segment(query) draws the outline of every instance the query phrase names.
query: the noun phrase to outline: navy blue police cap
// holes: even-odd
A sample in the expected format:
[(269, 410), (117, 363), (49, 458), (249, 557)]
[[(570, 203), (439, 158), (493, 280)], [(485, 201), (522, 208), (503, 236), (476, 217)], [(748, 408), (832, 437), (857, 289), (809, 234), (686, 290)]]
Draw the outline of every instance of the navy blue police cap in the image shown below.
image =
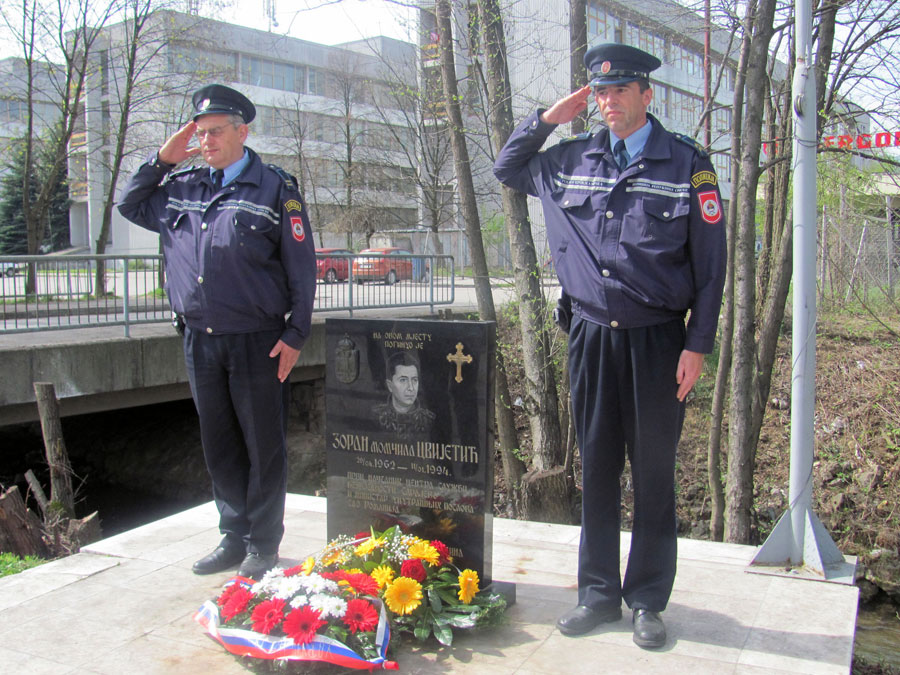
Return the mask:
[(200, 116), (210, 114), (235, 114), (242, 117), (244, 123), (248, 124), (255, 118), (256, 110), (252, 102), (245, 96), (232, 88), (219, 84), (210, 84), (193, 93), (192, 102), (194, 110), (193, 120), (196, 121)]
[(616, 43), (606, 43), (591, 47), (587, 51), (584, 58), (585, 65), (591, 74), (590, 86), (610, 86), (624, 84), (640, 79), (649, 80), (650, 72), (660, 67), (661, 62), (657, 57), (632, 46)]

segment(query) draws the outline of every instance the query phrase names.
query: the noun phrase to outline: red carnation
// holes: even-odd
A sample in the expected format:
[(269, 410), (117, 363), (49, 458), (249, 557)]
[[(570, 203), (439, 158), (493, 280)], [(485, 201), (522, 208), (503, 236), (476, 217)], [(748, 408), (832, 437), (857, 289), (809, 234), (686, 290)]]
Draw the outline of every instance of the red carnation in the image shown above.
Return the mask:
[(320, 611), (307, 606), (303, 606), (290, 612), (284, 621), (283, 628), (286, 635), (293, 640), (295, 644), (302, 645), (311, 642), (315, 639), (317, 631), (323, 626), (327, 625), (327, 622), (319, 619)]
[(439, 556), (438, 567), (442, 566), (452, 560), (449, 550), (446, 544), (439, 540), (430, 540), (430, 545), (438, 551)]
[(350, 574), (346, 577), (346, 581), (350, 584), (356, 594), (361, 595), (377, 595), (379, 589), (378, 584), (369, 574), (363, 573)]
[(370, 537), (370, 533), (365, 531), (360, 531), (354, 536), (354, 540), (358, 540), (367, 539)]
[(319, 575), (326, 579), (338, 582), (346, 580), (350, 574), (345, 570), (340, 569), (333, 572), (323, 572)]
[(224, 607), (235, 592), (235, 591), (243, 587), (238, 583), (233, 583), (225, 588), (216, 601), (219, 607)]
[(268, 634), (280, 624), (284, 619), (284, 613), (285, 601), (280, 599), (274, 599), (262, 602), (254, 609), (251, 615), (252, 629), (257, 632)]
[(347, 602), (347, 610), (343, 618), (343, 622), (347, 625), (351, 633), (359, 631), (364, 632), (374, 630), (378, 623), (378, 613), (371, 603), (365, 600), (357, 598)]
[(246, 610), (249, 603), (253, 597), (252, 593), (238, 584), (234, 584), (231, 588), (235, 589), (230, 594), (226, 602), (222, 607), (221, 612), (225, 622)]
[(427, 576), (427, 573), (421, 560), (417, 559), (408, 559), (401, 564), (401, 575), (415, 580), (419, 582), (424, 582)]
[(284, 577), (290, 577), (298, 575), (303, 571), (303, 565), (297, 565), (292, 567), (291, 567), (284, 570)]

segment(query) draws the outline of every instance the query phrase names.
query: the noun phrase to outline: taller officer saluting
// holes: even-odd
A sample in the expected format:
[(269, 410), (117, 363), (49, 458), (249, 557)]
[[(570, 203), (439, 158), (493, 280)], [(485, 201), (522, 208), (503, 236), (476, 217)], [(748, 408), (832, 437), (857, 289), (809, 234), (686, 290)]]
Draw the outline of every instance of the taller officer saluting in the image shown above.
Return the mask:
[[(276, 167), (263, 164), (257, 154), (244, 146), (256, 109), (244, 95), (230, 88), (214, 83), (193, 94), (194, 119), (174, 134), (132, 177), (123, 192), (118, 208), (125, 218), (160, 235), (166, 262), (168, 297), (184, 331), (184, 354), (193, 397), (199, 415), (202, 441), (224, 537), (217, 548), (192, 566), (197, 575), (218, 572), (240, 565), (239, 574), (257, 579), (275, 564), (283, 530), (287, 469), (285, 438), (290, 391), (287, 379), (309, 334), (316, 282), (315, 253), (311, 228), (294, 179)], [(200, 153), (209, 165), (171, 173), (177, 164)], [(200, 147), (189, 147), (195, 133)]]
[[(593, 75), (590, 84), (529, 117), (511, 136), (495, 162), (494, 173), (502, 183), (541, 199), (553, 261), (565, 295), (571, 302), (569, 360), (573, 414), (583, 463), (583, 509), (578, 571), (578, 605), (559, 619), (558, 628), (566, 636), (585, 633), (602, 623), (620, 619), (622, 599), (633, 611), (633, 640), (642, 647), (661, 647), (667, 636), (659, 613), (665, 610), (675, 578), (676, 554), (674, 463), (684, 415), (684, 400), (702, 371), (703, 354), (713, 349), (725, 275), (725, 230), (716, 175), (706, 154), (691, 140), (669, 132), (646, 111), (652, 99), (648, 75), (661, 64), (656, 57), (624, 44), (603, 44), (587, 50), (585, 64)], [(634, 522), (627, 569), (622, 583), (619, 570), (620, 480), (627, 452), (632, 467)], [(597, 133), (580, 135), (539, 153), (540, 148), (557, 125), (570, 122), (585, 108), (591, 90), (607, 127)]]

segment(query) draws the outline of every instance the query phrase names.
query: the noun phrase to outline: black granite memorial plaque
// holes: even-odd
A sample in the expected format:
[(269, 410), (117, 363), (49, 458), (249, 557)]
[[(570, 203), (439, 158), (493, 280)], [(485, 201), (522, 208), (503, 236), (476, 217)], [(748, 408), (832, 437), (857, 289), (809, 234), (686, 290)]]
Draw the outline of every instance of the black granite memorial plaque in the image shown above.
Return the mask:
[(493, 370), (496, 340), (494, 323), (458, 321), (330, 319), (326, 320), (326, 398), (327, 510), (328, 538), (398, 525), (408, 532), (429, 540), (438, 539), (447, 544), (457, 566), (476, 570), (485, 586), (491, 579), (493, 464)]

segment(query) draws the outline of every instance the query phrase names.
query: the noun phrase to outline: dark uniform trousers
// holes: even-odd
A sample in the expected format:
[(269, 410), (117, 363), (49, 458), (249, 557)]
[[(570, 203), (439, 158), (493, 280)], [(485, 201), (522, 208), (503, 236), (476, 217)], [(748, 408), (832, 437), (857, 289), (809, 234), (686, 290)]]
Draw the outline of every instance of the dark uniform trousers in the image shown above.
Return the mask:
[[(630, 608), (663, 611), (671, 594), (676, 568), (676, 535), (674, 481), (675, 454), (684, 418), (684, 404), (677, 400), (676, 368), (685, 340), (685, 325), (681, 319), (654, 326), (615, 330), (575, 316), (569, 338), (569, 363), (573, 416), (583, 464), (583, 512), (578, 571), (579, 603), (597, 609), (610, 605), (619, 606), (623, 597)], [(626, 452), (631, 464), (634, 495), (634, 517), (630, 551), (623, 585), (620, 576), (620, 477), (624, 468)]]
[(229, 543), (245, 545), (248, 551), (263, 554), (276, 553), (283, 535), (287, 466), (285, 442), (290, 392), (289, 382), (280, 383), (277, 377), (278, 358), (269, 358), (269, 353), (282, 334), (282, 330), (235, 334), (212, 335), (186, 327), (184, 339), (185, 359), (193, 398), (199, 414), (205, 461), (212, 480), (214, 496), (220, 515), (220, 529)]

